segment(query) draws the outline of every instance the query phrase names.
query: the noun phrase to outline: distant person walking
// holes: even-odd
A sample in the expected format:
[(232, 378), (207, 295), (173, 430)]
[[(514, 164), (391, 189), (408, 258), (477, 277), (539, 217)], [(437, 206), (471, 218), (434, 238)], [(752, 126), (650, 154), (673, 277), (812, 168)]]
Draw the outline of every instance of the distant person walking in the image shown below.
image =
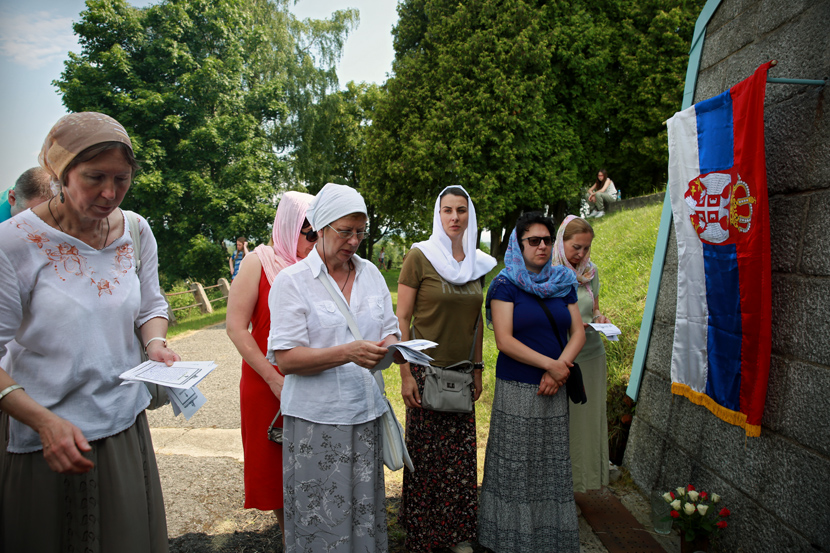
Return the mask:
[(229, 266), (232, 277), (232, 280), (235, 279), (239, 271), (240, 265), (245, 256), (249, 253), (247, 245), (247, 238), (240, 236), (236, 242), (236, 249), (229, 259)]
[(598, 218), (604, 216), (607, 205), (616, 201), (617, 194), (617, 190), (613, 181), (608, 177), (608, 173), (606, 169), (600, 169), (597, 175), (597, 179), (593, 185), (588, 189), (588, 203), (594, 204), (591, 212), (586, 216), (589, 218), (594, 217)]
[(384, 270), (386, 269), (385, 263), (386, 259), (384, 248), (382, 247), (378, 257), (378, 261), (379, 269), (383, 271)]

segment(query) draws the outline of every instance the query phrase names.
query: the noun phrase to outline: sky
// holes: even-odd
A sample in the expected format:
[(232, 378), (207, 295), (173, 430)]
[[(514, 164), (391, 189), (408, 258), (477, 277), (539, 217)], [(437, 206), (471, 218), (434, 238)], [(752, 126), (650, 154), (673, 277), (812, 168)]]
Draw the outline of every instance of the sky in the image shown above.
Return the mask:
[[(69, 51), (81, 53), (71, 25), (80, 19), (80, 14), (85, 8), (84, 0), (0, 0), (0, 118), (3, 122), (0, 133), (0, 192), (10, 187), (24, 170), (37, 165), (37, 155), (49, 130), (60, 117), (67, 113), (52, 82), (60, 77)], [(298, 0), (291, 10), (300, 18), (324, 19), (337, 9), (356, 8), (360, 11), (360, 23), (347, 40), (337, 71), (341, 86), (350, 81), (384, 83), (394, 58), (391, 31), (397, 20), (396, 2), (392, 0)], [(157, 3), (150, 0), (128, 0), (133, 6), (142, 7)]]

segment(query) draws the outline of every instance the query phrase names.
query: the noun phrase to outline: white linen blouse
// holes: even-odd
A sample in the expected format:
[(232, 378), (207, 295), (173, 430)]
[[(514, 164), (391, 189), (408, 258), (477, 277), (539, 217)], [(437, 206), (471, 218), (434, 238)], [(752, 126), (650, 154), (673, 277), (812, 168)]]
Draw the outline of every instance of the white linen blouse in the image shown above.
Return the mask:
[[(35, 401), (79, 427), (89, 441), (114, 435), (130, 427), (139, 413), (149, 404), (150, 396), (145, 386), (138, 384), (122, 385), (118, 375), (140, 363), (140, 343), (133, 330), (154, 317), (167, 318), (167, 307), (158, 282), (157, 244), (146, 220), (139, 218), (141, 239), (141, 279), (136, 276), (133, 260), (133, 242), (125, 219), (122, 236), (100, 251), (48, 225), (28, 209), (0, 225), (0, 344), (3, 367)], [(27, 453), (43, 449), (39, 436), (33, 429), (11, 418), (8, 452)]]
[[(274, 280), (269, 296), (271, 324), (266, 357), (275, 365), (274, 350), (290, 350), (296, 347), (327, 348), (354, 341), (345, 318), (317, 276), (322, 270), (324, 278), (329, 278), (338, 294), (342, 294), (327, 270), (315, 248), (305, 259), (281, 271)], [(286, 375), (281, 406), (283, 415), (296, 417), (319, 424), (362, 424), (380, 417), (386, 410), (386, 404), (370, 371), (353, 363), (347, 363), (314, 375)], [(373, 264), (354, 254), (355, 276), (351, 293), (351, 303), (345, 301), (365, 340), (380, 341), (391, 335), (400, 336), (397, 319), (392, 308), (391, 297), (381, 273)]]

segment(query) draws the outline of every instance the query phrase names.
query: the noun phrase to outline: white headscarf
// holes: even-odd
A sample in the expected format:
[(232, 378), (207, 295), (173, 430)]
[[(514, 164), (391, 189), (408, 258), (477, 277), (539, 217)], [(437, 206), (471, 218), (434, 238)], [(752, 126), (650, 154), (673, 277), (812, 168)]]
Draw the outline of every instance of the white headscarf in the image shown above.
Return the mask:
[[(462, 285), (479, 278), (491, 270), (497, 263), (496, 259), (476, 248), (477, 236), (477, 221), (475, 209), (472, 200), (466, 190), (462, 186), (455, 185), (444, 188), (435, 203), (433, 222), (433, 231), (429, 240), (415, 244), (411, 247), (420, 249), (442, 278), (453, 285)], [(468, 200), (468, 223), (462, 239), (463, 250), (465, 254), (464, 260), (459, 264), (452, 256), (452, 244), (442, 225), (440, 213), (441, 195), (449, 188), (457, 188), (463, 190)]]
[(327, 225), (342, 217), (356, 213), (362, 213), (368, 217), (366, 205), (361, 195), (351, 187), (328, 182), (316, 195), (308, 208), (306, 216), (315, 231), (319, 231)]

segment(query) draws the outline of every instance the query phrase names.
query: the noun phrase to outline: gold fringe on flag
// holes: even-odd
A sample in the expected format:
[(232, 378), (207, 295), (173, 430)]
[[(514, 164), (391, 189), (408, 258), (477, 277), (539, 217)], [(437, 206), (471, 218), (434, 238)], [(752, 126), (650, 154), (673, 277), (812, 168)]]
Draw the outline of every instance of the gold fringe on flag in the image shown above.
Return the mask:
[(671, 389), (673, 394), (685, 397), (694, 404), (702, 406), (706, 408), (716, 416), (727, 423), (743, 428), (749, 437), (759, 437), (761, 432), (760, 425), (747, 424), (747, 415), (724, 407), (715, 402), (712, 398), (705, 394), (700, 392), (696, 392), (687, 385), (675, 382), (673, 382)]

